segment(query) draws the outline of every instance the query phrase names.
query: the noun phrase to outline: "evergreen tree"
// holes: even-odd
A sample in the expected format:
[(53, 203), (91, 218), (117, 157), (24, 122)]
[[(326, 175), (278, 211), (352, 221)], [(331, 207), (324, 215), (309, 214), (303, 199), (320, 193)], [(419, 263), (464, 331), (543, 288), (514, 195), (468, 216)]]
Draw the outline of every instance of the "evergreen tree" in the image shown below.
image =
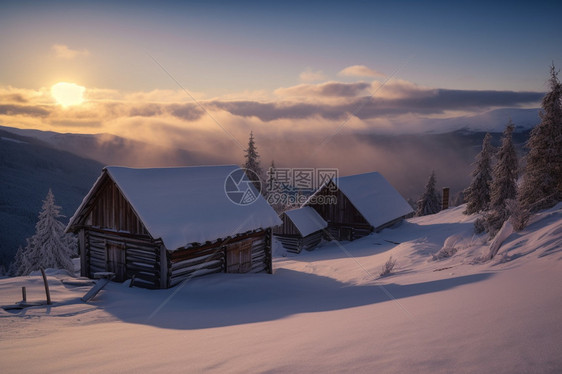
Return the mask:
[(516, 197), (517, 191), (518, 163), (517, 156), (512, 141), (512, 134), (515, 126), (510, 121), (505, 129), (502, 140), (502, 145), (497, 154), (497, 162), (493, 169), (493, 177), (490, 189), (490, 211), (485, 215), (483, 224), (486, 231), (493, 237), (500, 229), (503, 224), (509, 217), (511, 213), (511, 209), (514, 207), (513, 202)]
[(10, 264), (9, 273), (10, 276), (17, 276), (22, 274), (23, 254), (24, 250), (25, 249), (20, 246), (19, 246), (15, 256), (14, 261)]
[(417, 203), (416, 216), (423, 216), (431, 214), (438, 213), (441, 209), (441, 204), (440, 197), (435, 188), (436, 182), (435, 172), (433, 171), (426, 185), (424, 193), (421, 198)]
[(492, 182), (490, 186), (490, 208), (496, 210), (502, 210), (506, 208), (505, 201), (508, 199), (515, 199), (517, 192), (518, 164), (517, 155), (512, 140), (512, 135), (514, 128), (513, 124), (510, 120), (503, 134), (502, 144), (496, 156), (497, 162), (493, 169), (492, 176)]
[(562, 200), (562, 87), (558, 78), (558, 73), (552, 64), (549, 79), (550, 90), (544, 97), (542, 101), (542, 110), (540, 114), (541, 121), (531, 132), (527, 145), (529, 151), (526, 157), (526, 166), (519, 197), (520, 203), (524, 208), (535, 211), (552, 206), (558, 201)]
[[(263, 172), (261, 168), (259, 159), (260, 157), (258, 153), (253, 134), (251, 131), (248, 145), (248, 147), (245, 151), (245, 161), (244, 168), (252, 171), (260, 179), (254, 181), (254, 184), (259, 191), (261, 191), (261, 182), (263, 179)], [(252, 174), (247, 176), (251, 179), (253, 178)]]
[(42, 210), (39, 214), (39, 220), (36, 226), (36, 233), (27, 241), (27, 245), (21, 253), (19, 269), (17, 269), (17, 275), (26, 275), (33, 271), (43, 268), (52, 268), (65, 269), (74, 274), (74, 266), (71, 257), (76, 251), (76, 239), (70, 234), (64, 232), (65, 228), (64, 224), (57, 219), (63, 216), (60, 213), (60, 207), (55, 204), (54, 195), (50, 189), (46, 198), (43, 202)]
[(484, 138), (481, 152), (476, 157), (476, 167), (472, 174), (473, 178), (470, 186), (464, 191), (465, 199), (467, 203), (466, 214), (472, 214), (481, 211), (487, 210), (490, 202), (490, 184), (492, 180), (491, 160), (493, 152), (491, 144), (491, 136), (488, 132)]

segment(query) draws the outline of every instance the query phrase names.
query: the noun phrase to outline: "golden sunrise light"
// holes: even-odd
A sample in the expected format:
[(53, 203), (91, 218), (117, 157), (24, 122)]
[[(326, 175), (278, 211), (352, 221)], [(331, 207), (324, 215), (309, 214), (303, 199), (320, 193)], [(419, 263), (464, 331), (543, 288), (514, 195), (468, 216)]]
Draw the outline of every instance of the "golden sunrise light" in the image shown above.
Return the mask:
[(51, 94), (57, 103), (65, 107), (69, 106), (78, 105), (84, 102), (83, 95), (85, 91), (85, 87), (72, 83), (62, 82), (54, 84), (51, 88)]

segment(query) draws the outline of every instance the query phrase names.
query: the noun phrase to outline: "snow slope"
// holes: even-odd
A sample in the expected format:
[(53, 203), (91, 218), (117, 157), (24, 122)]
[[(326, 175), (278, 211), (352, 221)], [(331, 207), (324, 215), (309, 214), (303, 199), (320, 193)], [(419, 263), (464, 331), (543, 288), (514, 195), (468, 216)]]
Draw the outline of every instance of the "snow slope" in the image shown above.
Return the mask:
[[(483, 262), (479, 259), (488, 253), (490, 242), (483, 236), (473, 236), (472, 225), (476, 217), (463, 216), (461, 207), (430, 216), (411, 219), (398, 226), (353, 242), (325, 243), (315, 251), (275, 258), (273, 274), (218, 274), (194, 279), (170, 290), (145, 290), (111, 282), (89, 305), (78, 301), (89, 287), (61, 283), (68, 275), (53, 272), (49, 277), (54, 306), (29, 308), (16, 314), (0, 310), (0, 341), (1, 369), (3, 373), (30, 372), (52, 373), (97, 372), (135, 373), (140, 372), (253, 372), (466, 373), (559, 373), (562, 368), (562, 209), (562, 203), (549, 211), (541, 213), (525, 231), (509, 235), (493, 261)], [(21, 299), (20, 286), (28, 286), (28, 301), (44, 298), (40, 276), (0, 279), (0, 304), (8, 304)], [(395, 274), (380, 278), (377, 274), (390, 255), (398, 260)], [(444, 247), (457, 249), (450, 257), (437, 261), (432, 257)]]

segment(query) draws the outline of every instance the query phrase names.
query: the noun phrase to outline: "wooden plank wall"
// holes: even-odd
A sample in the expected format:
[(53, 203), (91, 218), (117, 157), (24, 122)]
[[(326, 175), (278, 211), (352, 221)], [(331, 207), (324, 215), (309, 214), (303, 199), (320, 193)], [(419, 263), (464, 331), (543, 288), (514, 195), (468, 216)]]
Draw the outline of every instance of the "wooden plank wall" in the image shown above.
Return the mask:
[(267, 263), (266, 240), (266, 236), (262, 235), (261, 237), (258, 237), (253, 240), (251, 252), (252, 258), (252, 267), (250, 272), (255, 273), (260, 272), (267, 271)]
[(280, 217), (283, 223), (279, 226), (274, 227), (273, 230), (273, 234), (276, 235), (295, 235), (299, 236), (301, 235), (297, 228), (289, 217), (284, 213), (280, 215)]
[(145, 240), (134, 238), (118, 233), (114, 233), (95, 230), (85, 230), (85, 240), (88, 268), (89, 272), (86, 276), (92, 277), (95, 272), (107, 271), (108, 265), (107, 245), (112, 244), (122, 246), (125, 253), (127, 278), (135, 277), (135, 285), (150, 288), (160, 288), (160, 247), (161, 243), (149, 240)]
[(359, 225), (370, 225), (361, 214), (343, 193), (339, 189), (335, 192), (331, 191), (326, 188), (324, 188), (320, 193), (325, 196), (335, 196), (336, 202), (335, 204), (311, 204), (310, 206), (314, 208), (327, 222), (336, 224)]
[(311, 204), (310, 206), (316, 210), (324, 220), (328, 221), (328, 229), (329, 235), (326, 235), (326, 239), (347, 240), (346, 236), (349, 232), (352, 240), (365, 236), (372, 232), (373, 228), (345, 195), (339, 190), (333, 191), (325, 187), (318, 193), (324, 196), (336, 197), (336, 204)]
[(88, 224), (95, 227), (111, 229), (117, 231), (123, 231), (133, 234), (144, 235), (148, 235), (147, 230), (135, 213), (131, 206), (121, 193), (115, 183), (108, 177), (100, 188), (98, 195), (96, 196), (96, 200), (92, 205), (92, 209), (88, 220)]
[(310, 250), (317, 246), (321, 242), (323, 234), (322, 230), (319, 230), (303, 238), (299, 234), (298, 236), (292, 235), (274, 235), (276, 239), (280, 242), (287, 251), (294, 253), (300, 253), (303, 249)]
[(224, 251), (221, 244), (216, 245), (210, 245), (187, 249), (169, 252), (170, 264), (168, 273), (169, 281), (169, 287), (176, 285), (185, 279), (212, 273), (224, 272), (225, 264)]
[(168, 251), (166, 269), (168, 269), (167, 274), (163, 274), (167, 281), (161, 283), (160, 276), (161, 263), (160, 248), (162, 244), (149, 238), (145, 240), (132, 237), (128, 234), (95, 229), (84, 229), (84, 235), (87, 271), (82, 274), (91, 278), (95, 272), (103, 272), (108, 270), (108, 245), (117, 245), (124, 248), (127, 267), (127, 278), (135, 277), (134, 285), (149, 288), (173, 287), (185, 279), (212, 273), (225, 272), (225, 246), (234, 243), (246, 240), (251, 242), (251, 254), (252, 264), (249, 272), (255, 273), (264, 271), (271, 272), (270, 235), (268, 236), (270, 230), (244, 235), (238, 238), (218, 242), (176, 251)]
[(252, 241), (252, 247), (251, 251), (252, 261), (252, 266), (250, 272), (254, 273), (265, 271), (269, 271), (268, 266), (268, 252), (266, 247), (267, 237), (265, 230), (260, 232), (243, 235), (239, 237), (207, 244), (169, 252), (170, 263), (169, 264), (169, 287), (176, 285), (185, 279), (213, 273), (226, 272), (226, 246), (231, 245), (247, 240)]

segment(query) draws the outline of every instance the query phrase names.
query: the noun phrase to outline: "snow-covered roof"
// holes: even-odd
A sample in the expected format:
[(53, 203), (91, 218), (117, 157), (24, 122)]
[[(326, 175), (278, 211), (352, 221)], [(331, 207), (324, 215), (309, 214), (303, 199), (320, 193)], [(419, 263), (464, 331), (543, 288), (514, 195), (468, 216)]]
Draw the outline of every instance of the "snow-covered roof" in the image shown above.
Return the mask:
[[(236, 165), (220, 166), (179, 167), (167, 168), (142, 168), (108, 167), (104, 169), (115, 183), (128, 201), (153, 238), (160, 238), (169, 250), (174, 250), (192, 243), (203, 243), (257, 229), (272, 227), (282, 223), (276, 213), (260, 194), (252, 204), (240, 205), (230, 200), (225, 191), (225, 182), (230, 173), (238, 169)], [(70, 221), (69, 228), (91, 195), (91, 190), (75, 215)]]
[(392, 185), (378, 172), (366, 173), (336, 178), (334, 181), (339, 189), (343, 192), (355, 207), (372, 226), (376, 228), (413, 212), (412, 207), (408, 203)]
[(291, 220), (303, 237), (307, 236), (310, 234), (323, 229), (327, 227), (327, 222), (311, 207), (306, 206), (301, 208), (291, 210), (284, 212)]

